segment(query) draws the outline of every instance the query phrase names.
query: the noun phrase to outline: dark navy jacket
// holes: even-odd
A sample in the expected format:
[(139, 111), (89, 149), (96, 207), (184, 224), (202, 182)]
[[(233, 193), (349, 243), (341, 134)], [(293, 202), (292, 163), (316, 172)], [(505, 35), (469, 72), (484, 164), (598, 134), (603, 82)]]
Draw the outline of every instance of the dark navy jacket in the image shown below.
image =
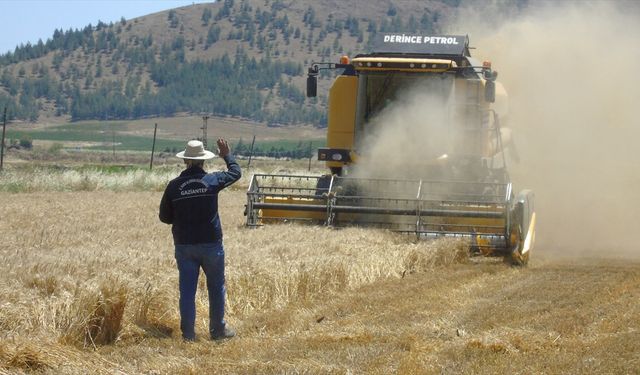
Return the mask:
[(222, 172), (206, 173), (201, 167), (194, 167), (186, 169), (176, 178), (170, 182), (166, 188), (160, 204), (159, 218), (163, 222), (172, 225), (174, 244), (196, 244), (217, 242), (222, 239), (222, 229), (218, 211), (218, 192), (237, 181), (241, 176), (241, 170), (233, 156), (227, 155), (224, 159), (227, 165), (228, 171)]

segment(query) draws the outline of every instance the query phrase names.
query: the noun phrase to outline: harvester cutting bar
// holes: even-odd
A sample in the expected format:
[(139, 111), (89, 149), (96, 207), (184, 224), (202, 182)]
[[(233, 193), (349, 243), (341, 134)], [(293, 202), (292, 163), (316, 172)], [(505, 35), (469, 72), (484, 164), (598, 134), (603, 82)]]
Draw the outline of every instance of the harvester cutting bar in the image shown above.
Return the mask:
[[(411, 215), (453, 217), (468, 217), (491, 218), (502, 218), (503, 214), (499, 212), (481, 211), (442, 210), (410, 209), (398, 209), (379, 207), (353, 206), (337, 206), (330, 207), (334, 213), (353, 213), (372, 214), (395, 215)], [(328, 210), (326, 206), (297, 204), (293, 205), (284, 203), (255, 203), (253, 206), (254, 209), (269, 209), (295, 211), (309, 211), (320, 212)]]
[[(469, 240), (474, 252), (487, 253), (493, 251), (497, 251), (497, 253), (503, 253), (508, 247), (507, 241), (505, 236), (479, 235), (471, 233), (454, 233), (431, 232), (427, 233), (418, 234), (420, 239), (431, 240), (444, 237), (445, 238), (451, 238)], [(401, 232), (409, 235), (413, 235), (416, 233), (410, 232)]]

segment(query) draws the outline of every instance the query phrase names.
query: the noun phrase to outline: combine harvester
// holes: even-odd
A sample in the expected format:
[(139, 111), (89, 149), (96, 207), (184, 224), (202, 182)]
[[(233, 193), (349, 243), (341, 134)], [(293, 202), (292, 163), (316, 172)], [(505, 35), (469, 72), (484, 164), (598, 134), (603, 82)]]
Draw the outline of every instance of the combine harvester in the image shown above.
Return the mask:
[[(479, 63), (469, 55), (468, 36), (435, 36), (382, 34), (371, 53), (358, 55), (352, 60), (342, 56), (340, 63), (314, 63), (309, 70), (307, 82), (307, 96), (315, 98), (320, 69), (342, 69), (329, 90), (327, 148), (318, 149), (318, 159), (326, 162), (331, 174), (320, 176), (254, 174), (248, 190), (246, 212), (248, 226), (254, 227), (272, 223), (299, 221), (336, 227), (351, 226), (373, 226), (414, 235), (421, 239), (456, 237), (467, 239), (473, 254), (507, 257), (514, 265), (526, 265), (535, 240), (534, 194), (526, 189), (515, 195), (506, 167), (505, 145), (510, 143), (510, 130), (500, 126), (500, 119), (506, 115), (506, 92), (496, 80), (497, 72), (492, 71), (490, 62)], [(366, 166), (372, 136), (380, 126), (395, 126), (374, 121), (384, 108), (418, 86), (432, 97), (440, 97), (446, 108), (432, 108), (446, 114), (443, 119), (446, 134), (436, 156), (409, 155), (415, 165), (397, 176), (374, 178), (360, 172)], [(416, 133), (415, 142), (427, 142), (429, 125), (417, 121), (397, 131)]]

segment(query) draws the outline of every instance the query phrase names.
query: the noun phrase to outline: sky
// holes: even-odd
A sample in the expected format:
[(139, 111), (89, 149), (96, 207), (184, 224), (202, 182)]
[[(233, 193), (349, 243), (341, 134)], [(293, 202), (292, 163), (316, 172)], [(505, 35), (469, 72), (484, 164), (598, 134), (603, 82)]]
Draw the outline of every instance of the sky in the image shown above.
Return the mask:
[(123, 16), (126, 20), (169, 9), (199, 3), (213, 1), (197, 0), (0, 0), (0, 54), (12, 51), (20, 44), (30, 42), (34, 45), (40, 38), (44, 42), (53, 35), (54, 29), (82, 28), (89, 24), (96, 25), (99, 20), (106, 23), (119, 21)]

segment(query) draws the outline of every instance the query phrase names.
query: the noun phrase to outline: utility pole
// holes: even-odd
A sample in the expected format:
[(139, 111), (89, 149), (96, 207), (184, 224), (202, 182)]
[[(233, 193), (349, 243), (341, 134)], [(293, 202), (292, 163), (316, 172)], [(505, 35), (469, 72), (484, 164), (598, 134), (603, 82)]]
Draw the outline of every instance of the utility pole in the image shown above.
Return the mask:
[(152, 170), (153, 164), (154, 155), (155, 149), (156, 140), (157, 128), (157, 123), (155, 123), (154, 126), (154, 130), (153, 139), (151, 156), (150, 163), (150, 170)]
[(253, 154), (254, 147), (255, 141), (256, 136), (254, 134), (251, 146), (249, 158), (247, 166), (247, 170), (248, 170), (251, 164), (251, 162)]
[(203, 121), (202, 132), (203, 130), (202, 140), (204, 147), (207, 148), (207, 131), (208, 119), (211, 117), (208, 115), (203, 115), (202, 117)]
[(3, 166), (4, 150), (5, 142), (6, 124), (7, 112), (7, 108), (5, 105), (4, 109), (3, 122), (3, 126), (2, 137), (0, 147), (0, 171), (3, 170)]

